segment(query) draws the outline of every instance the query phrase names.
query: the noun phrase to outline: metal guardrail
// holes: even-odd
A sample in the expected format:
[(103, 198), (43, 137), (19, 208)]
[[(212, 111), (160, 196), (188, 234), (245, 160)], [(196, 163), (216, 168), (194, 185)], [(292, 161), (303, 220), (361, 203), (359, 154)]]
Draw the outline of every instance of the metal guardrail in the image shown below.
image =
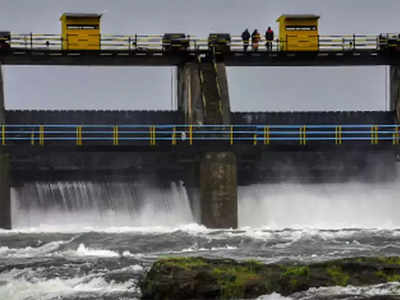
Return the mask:
[(223, 125), (181, 125), (177, 124), (157, 125), (96, 125), (74, 124), (2, 124), (1, 129), (1, 145), (30, 143), (31, 145), (68, 144), (80, 146), (85, 145), (130, 145), (141, 144), (153, 146), (164, 143), (168, 143), (172, 145), (183, 144), (212, 143), (219, 142), (231, 145), (238, 143), (244, 143), (256, 145), (261, 144), (267, 145), (275, 143), (297, 143), (301, 145), (318, 142), (325, 142), (339, 145), (349, 141), (366, 142), (371, 144), (388, 143), (395, 145), (400, 145), (400, 125), (378, 125), (374, 124), (362, 125), (238, 125), (231, 124)]
[[(124, 35), (118, 35), (102, 34), (100, 37), (100, 50), (136, 51), (140, 50), (157, 51), (162, 51), (162, 34), (146, 34)], [(363, 35), (347, 34), (345, 35), (318, 35), (319, 49), (323, 51), (338, 51), (361, 50), (379, 50), (379, 35)], [(27, 34), (11, 34), (11, 48), (30, 50), (42, 50), (46, 49), (53, 50), (62, 50), (62, 36), (58, 34), (37, 34), (29, 33)], [(189, 46), (188, 50), (192, 51), (197, 50), (208, 50), (208, 39), (190, 35), (188, 35), (189, 42)], [(243, 42), (240, 36), (234, 34), (231, 38), (230, 47), (231, 51), (243, 51)], [(272, 43), (272, 51), (276, 52), (280, 51), (283, 42), (276, 38)], [(258, 51), (267, 51), (266, 42), (265, 38), (261, 37), (259, 44)], [(398, 39), (400, 37), (396, 34), (386, 35)], [(309, 37), (315, 39), (315, 35)], [(248, 50), (251, 51), (251, 43)]]

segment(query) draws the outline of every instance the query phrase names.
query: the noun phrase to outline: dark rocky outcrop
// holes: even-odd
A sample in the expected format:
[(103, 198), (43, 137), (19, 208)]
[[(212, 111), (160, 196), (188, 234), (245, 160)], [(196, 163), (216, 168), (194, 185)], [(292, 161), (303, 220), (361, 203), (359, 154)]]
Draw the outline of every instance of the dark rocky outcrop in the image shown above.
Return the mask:
[(356, 286), (370, 285), (387, 282), (400, 280), (400, 257), (369, 257), (349, 258), (310, 264), (271, 264), (267, 265), (254, 261), (238, 262), (228, 259), (210, 259), (195, 257), (193, 258), (171, 258), (163, 259), (155, 263), (144, 279), (141, 284), (143, 299), (211, 299), (254, 298), (261, 295), (276, 292), (284, 295), (288, 295), (314, 287), (351, 285)]

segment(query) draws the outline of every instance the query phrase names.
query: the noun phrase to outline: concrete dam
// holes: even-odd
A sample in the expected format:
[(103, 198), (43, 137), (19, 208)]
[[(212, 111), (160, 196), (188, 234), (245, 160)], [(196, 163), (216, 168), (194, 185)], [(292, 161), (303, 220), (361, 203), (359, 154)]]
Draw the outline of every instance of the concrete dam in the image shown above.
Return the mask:
[[(210, 57), (199, 57), (197, 61), (190, 61), (178, 65), (177, 79), (178, 111), (44, 111), (5, 110), (3, 91), (0, 95), (2, 132), (0, 187), (0, 228), (12, 227), (10, 187), (20, 189), (26, 184), (37, 182), (63, 182), (76, 181), (105, 183), (110, 182), (137, 182), (146, 178), (157, 186), (166, 187), (182, 183), (187, 192), (191, 208), (199, 223), (211, 228), (236, 228), (238, 224), (237, 187), (262, 182), (335, 182), (356, 178), (363, 181), (392, 181), (396, 173), (396, 160), (398, 156), (399, 132), (397, 125), (399, 113), (399, 92), (400, 80), (397, 66), (391, 66), (391, 111), (319, 112), (231, 112), (227, 79), (224, 62)], [(140, 131), (131, 129), (140, 126)], [(344, 64), (350, 64), (347, 57)]]

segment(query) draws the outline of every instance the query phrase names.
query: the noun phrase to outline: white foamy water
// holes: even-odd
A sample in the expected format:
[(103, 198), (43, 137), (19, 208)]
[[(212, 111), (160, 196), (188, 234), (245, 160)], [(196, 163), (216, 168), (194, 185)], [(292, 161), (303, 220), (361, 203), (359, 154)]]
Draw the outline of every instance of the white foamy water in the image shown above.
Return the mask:
[(76, 228), (82, 230), (94, 228), (108, 228), (162, 226), (174, 226), (194, 222), (187, 194), (182, 182), (178, 184), (171, 184), (170, 189), (159, 189), (145, 184), (117, 183), (99, 184), (88, 182), (56, 182), (54, 183), (38, 183), (28, 184), (21, 188), (12, 189), (12, 222), (14, 228), (41, 228), (45, 231), (52, 227), (57, 227), (62, 231), (72, 231)]
[(75, 253), (76, 253), (77, 256), (89, 256), (108, 257), (120, 257), (119, 253), (115, 252), (116, 251), (97, 249), (92, 249), (85, 247), (85, 245), (81, 243)]
[(0, 258), (5, 257), (16, 257), (20, 258), (27, 257), (33, 257), (44, 256), (57, 250), (58, 250), (61, 245), (66, 244), (72, 241), (73, 239), (66, 241), (54, 241), (50, 242), (38, 247), (31, 247), (31, 246), (23, 248), (10, 248), (7, 246), (1, 246), (0, 249)]
[(275, 293), (268, 295), (264, 295), (257, 298), (257, 300), (293, 300), (293, 298), (281, 296), (280, 294)]
[(77, 298), (83, 295), (97, 297), (109, 296), (127, 293), (136, 291), (135, 282), (132, 280), (121, 283), (107, 282), (102, 277), (92, 275), (65, 279), (58, 277), (49, 279), (36, 277), (36, 273), (31, 269), (26, 269), (20, 270), (14, 269), (10, 271), (0, 273), (0, 299), (9, 300), (36, 299), (46, 300), (55, 299), (63, 297), (71, 297), (76, 296)]
[(358, 287), (352, 286), (340, 287), (342, 286), (337, 286), (314, 288), (310, 288), (309, 290), (302, 292), (296, 293), (292, 295), (293, 299), (304, 300), (317, 300), (322, 298), (327, 299), (324, 297), (331, 297), (328, 299), (336, 299), (332, 297), (335, 295), (337, 299), (350, 299), (348, 300), (356, 299), (360, 299), (360, 297), (383, 296), (396, 296), (400, 295), (400, 282), (390, 282), (388, 283)]
[(400, 190), (400, 185), (396, 182), (375, 184), (353, 182), (349, 183), (303, 184), (286, 183), (282, 184), (259, 184), (239, 188), (239, 225), (255, 227), (265, 226), (272, 229), (289, 228), (325, 228), (329, 229), (350, 228), (400, 228), (400, 220), (398, 214), (400, 203), (398, 197)]

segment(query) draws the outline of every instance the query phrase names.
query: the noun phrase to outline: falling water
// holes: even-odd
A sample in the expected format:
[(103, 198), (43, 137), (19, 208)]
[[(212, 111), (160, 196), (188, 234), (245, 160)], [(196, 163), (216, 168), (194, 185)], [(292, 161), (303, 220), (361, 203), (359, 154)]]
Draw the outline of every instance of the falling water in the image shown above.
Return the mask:
[(22, 187), (12, 189), (12, 216), (13, 228), (50, 225), (51, 226), (61, 225), (68, 226), (94, 226), (98, 227), (121, 226), (139, 226), (178, 225), (193, 222), (190, 206), (186, 192), (182, 182), (174, 183), (168, 188), (160, 188), (141, 182), (130, 183), (126, 182), (112, 182), (100, 183), (74, 181), (70, 182), (39, 182), (26, 184)]
[(344, 228), (400, 228), (400, 220), (399, 216), (400, 206), (399, 196), (400, 186), (399, 166), (397, 166), (397, 176), (391, 181), (374, 182), (350, 181), (338, 183), (292, 183), (258, 184), (239, 188), (239, 226), (245, 226), (258, 227), (263, 226), (275, 229), (288, 228), (327, 228), (331, 229)]

